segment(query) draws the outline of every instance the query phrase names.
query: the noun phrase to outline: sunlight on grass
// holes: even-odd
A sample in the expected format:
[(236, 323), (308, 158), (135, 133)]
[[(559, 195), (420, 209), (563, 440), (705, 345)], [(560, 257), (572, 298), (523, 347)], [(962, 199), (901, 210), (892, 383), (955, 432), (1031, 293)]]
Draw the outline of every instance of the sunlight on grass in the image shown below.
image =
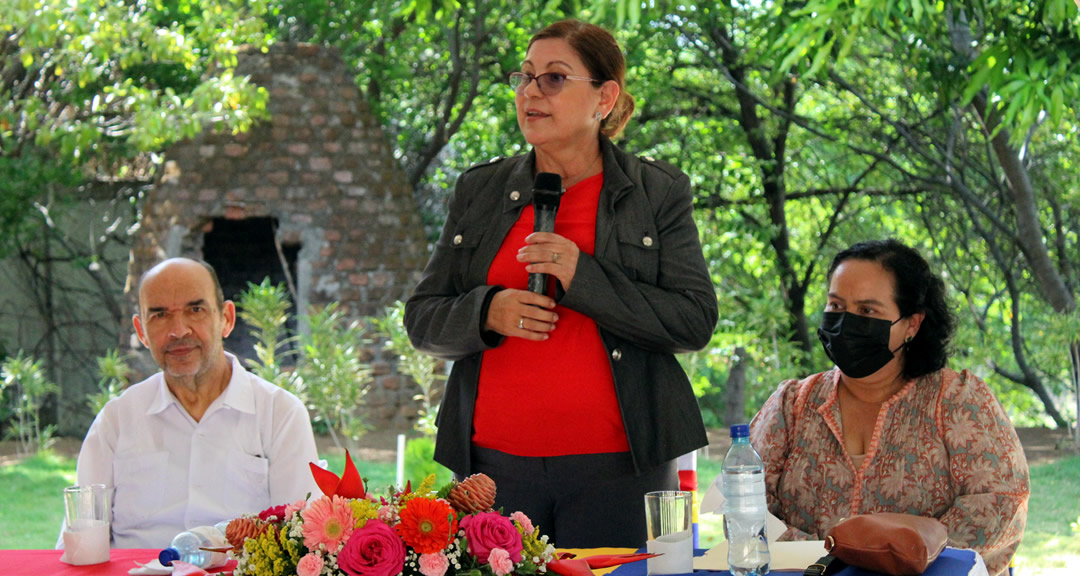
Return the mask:
[(50, 452), (42, 452), (16, 465), (0, 467), (0, 496), (4, 503), (0, 510), (0, 549), (29, 548), (55, 548), (63, 517), (62, 489), (75, 483), (75, 461), (58, 456)]
[(1073, 576), (1080, 572), (1080, 534), (1073, 532), (1070, 526), (1080, 515), (1080, 457), (1074, 457), (1031, 468), (1032, 495), (1030, 500), (1026, 532), (1015, 559), (1017, 576)]

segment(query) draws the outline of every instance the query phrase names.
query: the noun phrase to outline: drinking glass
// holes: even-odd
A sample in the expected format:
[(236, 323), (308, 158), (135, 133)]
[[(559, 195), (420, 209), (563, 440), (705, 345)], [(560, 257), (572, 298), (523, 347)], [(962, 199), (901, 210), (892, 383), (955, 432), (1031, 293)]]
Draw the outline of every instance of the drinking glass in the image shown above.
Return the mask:
[(685, 491), (658, 491), (645, 494), (645, 505), (647, 536), (647, 552), (663, 555), (647, 559), (647, 574), (651, 576), (655, 575), (684, 574), (693, 572), (692, 519), (693, 493)]
[(90, 484), (64, 488), (65, 517), (66, 523), (62, 537), (64, 542), (64, 552), (60, 560), (73, 565), (86, 565), (108, 562), (110, 558), (109, 494), (104, 484)]

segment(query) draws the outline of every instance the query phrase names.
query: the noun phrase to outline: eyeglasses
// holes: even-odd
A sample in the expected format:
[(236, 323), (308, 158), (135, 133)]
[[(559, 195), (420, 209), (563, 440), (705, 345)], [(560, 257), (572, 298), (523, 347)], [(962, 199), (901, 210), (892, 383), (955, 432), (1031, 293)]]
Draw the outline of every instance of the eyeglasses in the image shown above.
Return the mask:
[(538, 75), (519, 72), (509, 74), (508, 83), (516, 92), (523, 92), (530, 83), (535, 80), (541, 93), (546, 96), (552, 96), (560, 93), (564, 86), (566, 80), (570, 80), (587, 81), (597, 83), (602, 82), (599, 80), (581, 76), (575, 76), (554, 72), (550, 72)]

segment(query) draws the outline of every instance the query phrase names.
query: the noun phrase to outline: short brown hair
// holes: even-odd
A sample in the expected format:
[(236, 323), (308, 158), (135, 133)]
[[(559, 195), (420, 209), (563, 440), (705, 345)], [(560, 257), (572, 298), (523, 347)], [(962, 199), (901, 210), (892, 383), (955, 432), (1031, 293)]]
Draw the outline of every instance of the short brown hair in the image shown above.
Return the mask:
[(602, 120), (600, 132), (606, 136), (613, 139), (619, 135), (629, 120), (635, 108), (634, 98), (625, 90), (626, 63), (621, 48), (611, 33), (601, 27), (574, 19), (566, 19), (549, 25), (534, 35), (529, 42), (529, 49), (537, 40), (548, 39), (564, 39), (582, 60), (592, 77), (602, 82), (613, 81), (618, 84), (620, 92), (614, 107), (608, 116)]

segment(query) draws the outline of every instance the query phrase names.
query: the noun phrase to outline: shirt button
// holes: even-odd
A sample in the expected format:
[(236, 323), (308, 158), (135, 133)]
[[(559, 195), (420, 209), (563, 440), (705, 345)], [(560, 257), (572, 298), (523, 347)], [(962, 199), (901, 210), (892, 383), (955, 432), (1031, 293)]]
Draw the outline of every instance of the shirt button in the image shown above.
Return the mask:
[(645, 247), (651, 247), (653, 244), (653, 239), (649, 236), (647, 235), (643, 237), (642, 242)]
[(516, 190), (515, 190), (511, 192), (509, 196), (512, 201), (518, 201), (520, 197), (520, 193)]
[(621, 350), (619, 348), (615, 348), (611, 353), (611, 356), (614, 361), (618, 361), (621, 360), (622, 354)]
[(458, 234), (454, 236), (453, 240), (453, 244), (456, 245), (460, 245), (463, 241), (463, 236), (460, 234)]

